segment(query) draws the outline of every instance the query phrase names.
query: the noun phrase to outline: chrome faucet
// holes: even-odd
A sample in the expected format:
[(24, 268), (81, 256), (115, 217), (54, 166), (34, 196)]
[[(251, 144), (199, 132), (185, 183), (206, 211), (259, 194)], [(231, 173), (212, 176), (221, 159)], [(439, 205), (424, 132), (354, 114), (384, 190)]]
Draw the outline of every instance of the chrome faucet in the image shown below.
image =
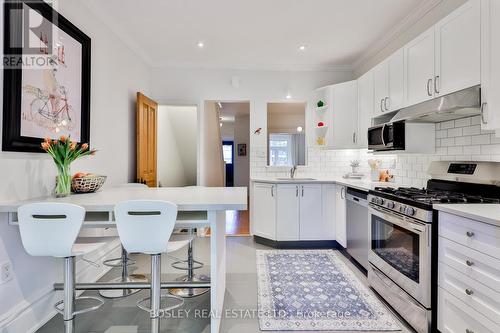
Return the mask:
[(295, 173), (297, 169), (297, 165), (294, 165), (290, 170), (290, 178), (293, 179), (295, 175)]

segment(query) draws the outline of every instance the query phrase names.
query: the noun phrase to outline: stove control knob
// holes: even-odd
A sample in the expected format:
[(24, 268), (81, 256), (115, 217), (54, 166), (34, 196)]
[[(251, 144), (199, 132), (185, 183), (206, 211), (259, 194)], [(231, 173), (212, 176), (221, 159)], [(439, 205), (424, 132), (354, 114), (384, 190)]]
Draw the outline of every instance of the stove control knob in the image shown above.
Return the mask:
[(389, 209), (394, 209), (395, 207), (395, 203), (391, 201), (389, 201), (388, 203), (387, 201), (386, 207)]
[(385, 203), (385, 199), (380, 198), (379, 203), (379, 205), (384, 205)]
[(377, 203), (377, 198), (376, 197), (372, 197), (371, 200), (372, 203)]
[(406, 206), (401, 205), (399, 208), (399, 211), (402, 213), (404, 213), (406, 209)]
[(414, 208), (410, 207), (406, 207), (405, 212), (405, 214), (409, 215), (410, 216), (416, 215), (415, 214), (416, 212)]

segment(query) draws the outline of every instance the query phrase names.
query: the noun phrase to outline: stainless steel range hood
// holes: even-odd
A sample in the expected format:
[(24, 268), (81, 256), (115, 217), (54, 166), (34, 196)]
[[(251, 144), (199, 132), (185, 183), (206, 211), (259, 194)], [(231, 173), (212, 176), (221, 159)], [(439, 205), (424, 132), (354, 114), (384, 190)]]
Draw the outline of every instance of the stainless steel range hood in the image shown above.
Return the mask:
[(469, 88), (437, 98), (412, 106), (399, 110), (391, 120), (391, 122), (399, 121), (428, 122), (439, 122), (463, 118), (480, 114), (481, 96), (479, 85)]

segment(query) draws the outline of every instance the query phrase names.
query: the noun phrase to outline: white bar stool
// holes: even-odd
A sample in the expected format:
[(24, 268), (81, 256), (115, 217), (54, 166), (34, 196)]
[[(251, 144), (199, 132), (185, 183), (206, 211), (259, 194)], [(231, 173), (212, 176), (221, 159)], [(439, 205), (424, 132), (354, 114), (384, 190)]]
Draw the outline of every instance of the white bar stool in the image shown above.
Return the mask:
[[(148, 282), (147, 278), (141, 274), (129, 274), (129, 266), (135, 265), (136, 261), (131, 259), (130, 258), (127, 252), (122, 245), (121, 250), (121, 257), (109, 259), (104, 261), (103, 264), (106, 266), (114, 268), (121, 268), (121, 276), (108, 281), (112, 283), (116, 282), (120, 283), (125, 282)], [(120, 298), (129, 296), (136, 293), (140, 291), (140, 289), (114, 289), (112, 290), (100, 290), (99, 293), (102, 297), (113, 299), (114, 298)], [(133, 189), (144, 189), (149, 187), (144, 184), (138, 183), (127, 183), (116, 186), (120, 188)]]
[[(87, 254), (105, 245), (105, 243), (75, 243), (83, 222), (85, 214), (84, 208), (76, 205), (60, 203), (33, 203), (19, 207), (18, 214), (20, 233), (23, 245), (28, 254), (35, 256), (50, 256), (64, 259), (64, 299), (55, 304), (56, 310), (63, 315), (64, 324), (66, 333), (74, 333), (74, 322), (75, 315), (95, 310), (102, 306), (104, 302), (101, 298), (89, 296), (82, 296), (75, 299), (75, 257)], [(75, 300), (90, 299), (98, 302), (97, 306), (75, 311)]]
[[(177, 206), (172, 203), (164, 201), (152, 201), (135, 200), (118, 203), (115, 207), (115, 217), (117, 229), (122, 243), (127, 252), (132, 253), (143, 253), (151, 255), (151, 284), (150, 297), (142, 299), (137, 302), (137, 306), (141, 309), (150, 312), (151, 320), (151, 332), (159, 332), (160, 322), (160, 310), (166, 311), (174, 309), (183, 305), (184, 301), (181, 297), (170, 295), (161, 296), (161, 254), (176, 251), (188, 245), (190, 240), (173, 241), (169, 241), (173, 231), (177, 216)], [(177, 304), (169, 307), (160, 309), (161, 298), (168, 298), (178, 300)], [(148, 309), (144, 304), (148, 299), (151, 303)]]
[[(194, 259), (194, 238), (195, 236), (194, 231), (196, 227), (192, 227), (188, 229), (189, 235), (192, 237), (188, 247), (187, 255), (187, 259), (183, 260), (179, 260), (172, 263), (171, 266), (179, 270), (183, 270), (188, 273), (176, 280), (186, 282), (209, 282), (211, 277), (204, 275), (199, 275), (194, 273), (194, 270), (202, 268), (204, 265), (203, 263)], [(168, 290), (170, 294), (178, 296), (185, 298), (190, 298), (198, 296), (204, 294), (210, 290), (210, 288), (172, 288)], [(202, 188), (202, 186), (187, 186), (184, 188)]]

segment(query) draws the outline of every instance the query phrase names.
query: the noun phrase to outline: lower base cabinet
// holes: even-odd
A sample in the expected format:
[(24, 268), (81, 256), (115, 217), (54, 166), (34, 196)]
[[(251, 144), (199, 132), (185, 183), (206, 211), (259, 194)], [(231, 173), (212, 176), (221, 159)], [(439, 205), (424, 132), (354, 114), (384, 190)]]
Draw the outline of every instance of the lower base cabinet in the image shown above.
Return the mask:
[(335, 226), (336, 185), (332, 184), (272, 184), (255, 182), (253, 186), (252, 228), (254, 235), (277, 241), (310, 241), (335, 240)]

